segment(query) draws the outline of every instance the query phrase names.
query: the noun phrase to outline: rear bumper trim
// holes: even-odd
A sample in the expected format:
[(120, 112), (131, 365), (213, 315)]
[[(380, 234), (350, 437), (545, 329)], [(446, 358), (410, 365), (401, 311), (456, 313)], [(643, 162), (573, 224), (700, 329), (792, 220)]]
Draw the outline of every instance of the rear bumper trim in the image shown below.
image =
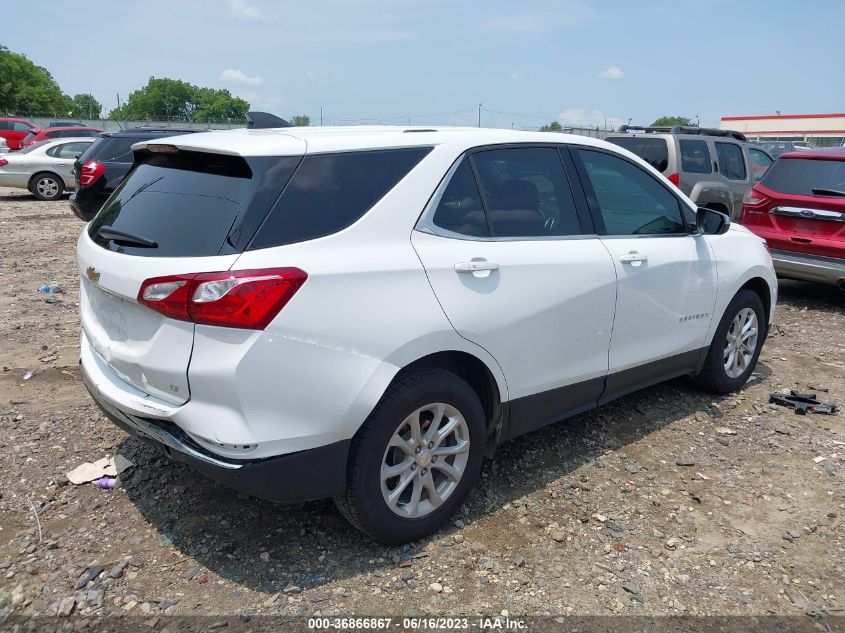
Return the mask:
[(126, 413), (98, 390), (82, 365), (83, 382), (97, 405), (112, 422), (124, 430), (162, 451), (175, 461), (185, 463), (203, 475), (228, 487), (255, 497), (277, 502), (290, 503), (337, 496), (343, 494), (346, 488), (347, 464), (351, 440), (344, 440), (316, 448), (258, 460), (242, 461), (228, 460), (214, 456), (199, 446), (194, 447), (190, 437), (173, 424), (166, 421), (147, 419)]
[(784, 277), (800, 279), (835, 285), (845, 279), (845, 259), (813, 255), (773, 249), (770, 254), (777, 274)]

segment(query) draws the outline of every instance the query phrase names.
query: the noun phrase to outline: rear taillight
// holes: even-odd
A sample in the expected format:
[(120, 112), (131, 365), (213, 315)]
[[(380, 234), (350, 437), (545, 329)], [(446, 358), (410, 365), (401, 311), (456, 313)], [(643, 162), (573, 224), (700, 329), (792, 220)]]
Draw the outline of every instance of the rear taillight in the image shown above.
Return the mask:
[(307, 279), (307, 273), (297, 268), (277, 268), (179, 275), (153, 278), (144, 281), (138, 293), (138, 302), (170, 318), (202, 324), (249, 329), (265, 329)]
[(679, 187), (680, 183), (680, 174), (676, 172), (676, 173), (669, 174), (668, 179), (671, 183), (677, 187)]
[(79, 180), (81, 186), (90, 186), (100, 178), (106, 172), (106, 166), (97, 162), (92, 160), (87, 162), (81, 167)]
[(6, 159), (2, 158), (0, 158), (0, 166), (4, 166), (8, 164), (8, 162)]
[(744, 209), (751, 213), (762, 213), (761, 207), (770, 201), (770, 198), (756, 190), (756, 189), (752, 187), (747, 190), (744, 195), (742, 201)]

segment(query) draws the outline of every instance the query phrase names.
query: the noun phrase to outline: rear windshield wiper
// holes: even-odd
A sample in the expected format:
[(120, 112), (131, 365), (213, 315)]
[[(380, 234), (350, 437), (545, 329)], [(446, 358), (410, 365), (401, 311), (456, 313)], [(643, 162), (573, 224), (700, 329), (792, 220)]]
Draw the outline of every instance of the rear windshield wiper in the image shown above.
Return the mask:
[(122, 242), (144, 247), (153, 248), (158, 248), (157, 242), (141, 236), (116, 229), (108, 225), (104, 225), (98, 229), (96, 234), (106, 239)]
[(828, 196), (845, 197), (845, 191), (835, 189), (825, 188), (813, 188), (812, 191), (813, 194), (823, 196)]

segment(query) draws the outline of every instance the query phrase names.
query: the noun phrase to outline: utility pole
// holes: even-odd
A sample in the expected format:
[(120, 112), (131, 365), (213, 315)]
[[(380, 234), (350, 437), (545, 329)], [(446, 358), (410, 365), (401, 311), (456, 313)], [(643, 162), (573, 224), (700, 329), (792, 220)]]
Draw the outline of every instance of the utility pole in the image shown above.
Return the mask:
[(322, 128), (323, 124), (323, 108), (324, 107), (320, 106), (320, 125)]
[(479, 103), (478, 106), (478, 126), (480, 129), (481, 125), (481, 113), (482, 103)]

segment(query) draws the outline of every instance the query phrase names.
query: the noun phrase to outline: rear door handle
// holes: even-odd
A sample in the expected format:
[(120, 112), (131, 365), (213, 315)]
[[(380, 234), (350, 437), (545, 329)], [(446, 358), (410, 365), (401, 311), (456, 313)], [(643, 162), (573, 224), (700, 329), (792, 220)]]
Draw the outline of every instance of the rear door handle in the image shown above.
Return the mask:
[(493, 271), (498, 269), (499, 267), (498, 263), (486, 261), (476, 261), (474, 260), (465, 262), (457, 263), (454, 266), (455, 271), (459, 273), (471, 273), (479, 271)]
[(624, 254), (619, 257), (620, 262), (638, 265), (643, 262), (648, 262), (648, 256), (637, 252), (629, 252), (631, 253)]

